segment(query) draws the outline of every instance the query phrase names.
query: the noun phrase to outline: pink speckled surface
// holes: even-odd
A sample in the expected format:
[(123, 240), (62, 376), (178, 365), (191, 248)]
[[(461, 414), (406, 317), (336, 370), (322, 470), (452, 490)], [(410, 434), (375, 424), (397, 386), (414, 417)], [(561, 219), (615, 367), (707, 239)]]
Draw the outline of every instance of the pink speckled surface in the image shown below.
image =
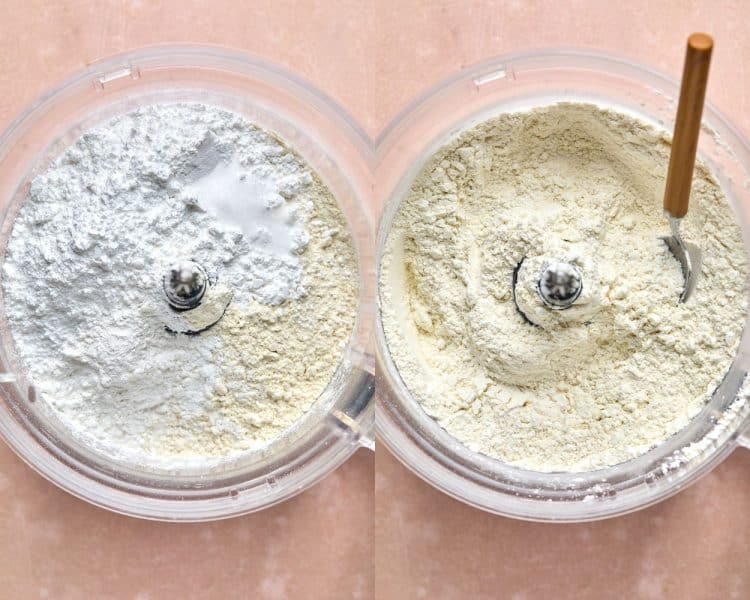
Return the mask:
[[(707, 478), (669, 501), (630, 516), (593, 524), (557, 526), (522, 523), (481, 513), (445, 496), (414, 477), (380, 446), (376, 460), (362, 451), (325, 481), (291, 501), (262, 513), (213, 524), (177, 525), (144, 522), (111, 514), (71, 497), (41, 479), (0, 444), (0, 598), (373, 598), (399, 600), (403, 598), (750, 598), (750, 455), (739, 451)], [(347, 109), (373, 137), (401, 107), (442, 77), (467, 64), (508, 51), (548, 46), (594, 47), (618, 53), (678, 75), (684, 36), (699, 28), (713, 33), (717, 41), (709, 97), (750, 134), (748, 3), (694, 1), (613, 3), (597, 0), (567, 2), (511, 1), (488, 2), (391, 0), (322, 2), (217, 0), (201, 5), (183, 0), (79, 1), (6, 0), (0, 25), (0, 127), (47, 87), (94, 59), (142, 45), (164, 42), (212, 43), (250, 51), (282, 65), (313, 82)]]
[[(380, 445), (376, 457), (375, 578), (376, 598), (383, 600), (426, 598), (482, 600), (492, 598), (519, 600), (628, 598), (647, 599), (707, 599), (750, 598), (750, 452), (741, 449), (710, 475), (676, 497), (638, 513), (598, 523), (575, 525), (550, 525), (526, 523), (488, 515), (451, 499), (415, 477)], [(462, 66), (510, 51), (543, 47), (592, 47), (623, 55), (679, 76), (685, 39), (695, 29), (713, 33), (716, 43), (708, 97), (750, 135), (750, 36), (747, 31), (750, 2), (678, 2), (577, 0), (572, 2), (510, 1), (467, 3), (457, 0), (446, 0), (425, 5), (394, 0), (378, 1), (377, 70), (377, 123), (384, 124), (417, 94)]]
[[(324, 481), (287, 503), (255, 515), (209, 524), (160, 524), (122, 517), (91, 506), (53, 487), (20, 462), (4, 444), (0, 444), (0, 596), (4, 600), (40, 598), (83, 600), (95, 599), (316, 598), (373, 598), (373, 454), (361, 451)], [(5, 0), (0, 25), (0, 128), (4, 126), (29, 102), (56, 82), (97, 58), (148, 44), (171, 42), (211, 43), (252, 52), (291, 70), (335, 98), (367, 128), (373, 125), (372, 90), (363, 74), (374, 59), (370, 36), (362, 32), (373, 11), (359, 2), (316, 3), (278, 0), (250, 3), (221, 0), (204, 3), (170, 0), (101, 1)]]

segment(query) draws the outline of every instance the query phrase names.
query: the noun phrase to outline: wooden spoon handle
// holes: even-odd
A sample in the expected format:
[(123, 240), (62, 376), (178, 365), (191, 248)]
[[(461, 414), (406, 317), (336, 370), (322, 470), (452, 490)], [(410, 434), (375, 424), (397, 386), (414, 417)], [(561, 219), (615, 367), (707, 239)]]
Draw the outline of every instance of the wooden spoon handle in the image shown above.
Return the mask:
[(664, 210), (675, 218), (682, 218), (687, 213), (701, 121), (713, 43), (712, 37), (702, 33), (693, 33), (688, 39), (679, 99), (664, 197)]

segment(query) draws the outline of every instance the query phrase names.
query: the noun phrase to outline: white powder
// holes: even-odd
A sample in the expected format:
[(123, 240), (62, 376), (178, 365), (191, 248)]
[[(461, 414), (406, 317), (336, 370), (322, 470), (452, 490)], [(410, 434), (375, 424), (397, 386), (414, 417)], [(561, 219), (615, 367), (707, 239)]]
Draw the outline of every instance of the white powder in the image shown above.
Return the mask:
[[(582, 471), (612, 465), (645, 452), (685, 426), (703, 407), (728, 370), (738, 345), (746, 310), (746, 262), (740, 234), (720, 187), (703, 166), (696, 168), (690, 211), (682, 226), (685, 237), (701, 246), (704, 260), (696, 292), (686, 304), (677, 304), (683, 283), (679, 265), (659, 238), (669, 232), (660, 207), (670, 148), (666, 135), (630, 116), (584, 104), (560, 104), (525, 112), (500, 115), (458, 136), (429, 160), (396, 214), (381, 269), (381, 308), (388, 346), (405, 383), (428, 414), (471, 449), (518, 466), (541, 471)], [(583, 277), (582, 295), (567, 310), (551, 310), (540, 298), (536, 284), (544, 264), (560, 260), (575, 266)]]
[[(152, 105), (114, 119), (84, 135), (32, 182), (27, 198), (14, 223), (3, 270), (6, 311), (18, 352), (43, 400), (71, 433), (111, 456), (174, 467), (176, 461), (221, 458), (268, 443), (297, 421), (318, 397), (332, 377), (353, 325), (356, 305), (356, 262), (343, 217), (329, 191), (305, 163), (280, 141), (235, 113), (200, 104)], [(232, 300), (223, 318), (211, 329), (193, 337), (166, 331), (171, 318), (161, 281), (170, 266), (188, 259), (201, 264), (216, 287), (202, 309), (216, 312), (216, 305)]]

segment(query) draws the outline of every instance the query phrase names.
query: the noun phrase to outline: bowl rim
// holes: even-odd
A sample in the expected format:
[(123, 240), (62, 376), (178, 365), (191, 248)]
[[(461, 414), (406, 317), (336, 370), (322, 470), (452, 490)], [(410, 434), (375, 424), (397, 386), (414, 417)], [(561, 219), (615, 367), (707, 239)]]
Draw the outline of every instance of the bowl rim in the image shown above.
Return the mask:
[(334, 99), (303, 77), (253, 53), (241, 51), (231, 47), (214, 44), (158, 43), (145, 45), (129, 50), (107, 55), (88, 63), (82, 68), (69, 72), (23, 107), (0, 133), (0, 147), (4, 147), (11, 136), (33, 112), (56, 98), (59, 93), (79, 82), (111, 72), (113, 67), (120, 67), (129, 62), (170, 58), (196, 59), (213, 58), (246, 67), (252, 66), (304, 90), (306, 95), (316, 99), (322, 104), (336, 110), (337, 119), (346, 124), (342, 131), (347, 133), (352, 141), (366, 156), (372, 152), (373, 146), (372, 140), (353, 116)]

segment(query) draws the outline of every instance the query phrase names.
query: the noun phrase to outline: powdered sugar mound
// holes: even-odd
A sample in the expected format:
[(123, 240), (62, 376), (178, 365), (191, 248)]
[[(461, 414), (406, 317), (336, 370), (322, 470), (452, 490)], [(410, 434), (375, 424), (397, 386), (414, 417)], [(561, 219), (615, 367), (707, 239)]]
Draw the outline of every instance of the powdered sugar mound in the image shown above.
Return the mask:
[[(211, 280), (231, 287), (235, 323), (243, 310), (260, 305), (271, 307), (306, 297), (304, 265), (310, 215), (320, 209), (330, 216), (329, 227), (341, 226), (331, 195), (315, 181), (310, 169), (281, 142), (234, 113), (200, 104), (151, 105), (117, 117), (86, 133), (32, 181), (26, 202), (17, 216), (7, 249), (3, 272), (6, 310), (18, 351), (42, 397), (75, 433), (112, 454), (159, 458), (163, 440), (169, 437), (172, 450), (191, 456), (220, 455), (236, 444), (247, 447), (250, 434), (221, 413), (223, 408), (212, 401), (226, 333), (220, 325), (198, 336), (176, 335), (165, 330), (162, 278), (172, 264), (189, 259), (202, 265)], [(319, 370), (320, 378), (298, 405), (277, 404), (277, 422), (287, 427), (321, 391), (336, 364), (327, 354), (328, 363)], [(223, 376), (250, 383), (264, 365), (237, 365)], [(219, 447), (212, 441), (227, 431), (230, 435)], [(303, 358), (292, 347), (290, 360), (299, 364)], [(228, 195), (216, 187), (231, 182)], [(267, 439), (261, 434), (251, 434), (256, 441)], [(253, 337), (251, 329), (237, 334)], [(340, 279), (352, 278), (347, 270)], [(348, 294), (341, 302), (350, 306)]]

